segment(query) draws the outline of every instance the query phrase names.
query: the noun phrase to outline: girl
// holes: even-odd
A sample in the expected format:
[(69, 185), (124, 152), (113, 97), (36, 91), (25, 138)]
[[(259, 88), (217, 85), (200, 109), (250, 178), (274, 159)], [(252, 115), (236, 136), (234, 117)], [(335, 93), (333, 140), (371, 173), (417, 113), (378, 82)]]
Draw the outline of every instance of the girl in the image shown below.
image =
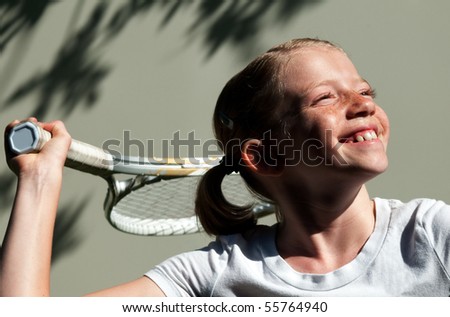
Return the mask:
[[(450, 284), (450, 207), (439, 201), (424, 199), (403, 203), (397, 200), (371, 199), (365, 187), (366, 182), (384, 171), (388, 164), (386, 153), (389, 136), (389, 124), (386, 114), (375, 102), (373, 89), (359, 74), (342, 49), (326, 41), (311, 39), (296, 39), (275, 47), (257, 58), (228, 82), (218, 99), (213, 119), (216, 137), (224, 152), (224, 160), (205, 175), (199, 187), (196, 202), (196, 211), (205, 230), (218, 238), (205, 248), (176, 256), (163, 262), (135, 281), (90, 295), (171, 296), (391, 296), (407, 295), (448, 296)], [(13, 157), (7, 152), (9, 165), (18, 177), (18, 189), (3, 247), (0, 277), (0, 291), (2, 295), (48, 295), (52, 232), (61, 180), (61, 172), (70, 138), (61, 122), (41, 124), (54, 135), (41, 153)], [(249, 208), (232, 205), (224, 198), (220, 188), (221, 180), (231, 171), (239, 171), (251, 190), (263, 199), (269, 200), (278, 207), (278, 224), (271, 226), (257, 226)], [(6, 127), (8, 131), (17, 121)]]

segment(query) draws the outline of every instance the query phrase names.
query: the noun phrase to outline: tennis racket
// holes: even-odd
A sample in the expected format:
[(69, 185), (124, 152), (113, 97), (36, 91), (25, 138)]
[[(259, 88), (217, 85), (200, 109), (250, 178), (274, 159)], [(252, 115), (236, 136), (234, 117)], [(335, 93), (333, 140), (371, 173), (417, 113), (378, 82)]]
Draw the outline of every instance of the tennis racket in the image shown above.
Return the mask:
[[(203, 230), (194, 212), (194, 203), (197, 185), (202, 175), (209, 169), (219, 163), (220, 157), (203, 159), (194, 158), (156, 161), (152, 161), (139, 157), (116, 157), (101, 148), (90, 145), (73, 139), (64, 166), (101, 177), (107, 181), (108, 189), (104, 204), (104, 211), (107, 219), (112, 226), (121, 231), (137, 235), (179, 235), (198, 232)], [(17, 125), (10, 131), (9, 140), (11, 150), (17, 154), (23, 154), (33, 152), (38, 152), (51, 137), (50, 133), (32, 122), (24, 122)], [(252, 205), (254, 214), (259, 218), (274, 212), (274, 206), (270, 204), (259, 200), (250, 193), (239, 174), (233, 173), (225, 177), (222, 186), (225, 197), (231, 202), (237, 205)], [(118, 174), (125, 174), (129, 176), (125, 179), (119, 179)]]

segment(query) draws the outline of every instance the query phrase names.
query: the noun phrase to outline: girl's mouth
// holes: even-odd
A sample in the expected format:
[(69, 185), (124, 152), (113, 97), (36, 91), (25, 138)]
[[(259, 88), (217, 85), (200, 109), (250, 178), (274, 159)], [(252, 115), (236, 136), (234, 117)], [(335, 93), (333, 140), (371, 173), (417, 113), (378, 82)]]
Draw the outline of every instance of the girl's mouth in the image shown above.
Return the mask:
[(357, 143), (366, 141), (370, 141), (378, 139), (378, 136), (374, 129), (368, 129), (370, 130), (365, 130), (357, 132), (349, 137), (343, 138), (340, 139), (339, 142), (344, 143)]

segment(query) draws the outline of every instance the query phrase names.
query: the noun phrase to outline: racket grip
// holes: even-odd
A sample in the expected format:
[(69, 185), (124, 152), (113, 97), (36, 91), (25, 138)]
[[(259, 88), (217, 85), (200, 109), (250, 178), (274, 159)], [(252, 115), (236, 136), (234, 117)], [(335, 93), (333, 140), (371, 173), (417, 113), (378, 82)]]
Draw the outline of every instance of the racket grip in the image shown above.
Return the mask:
[[(102, 149), (83, 142), (72, 139), (65, 164), (67, 166), (78, 170), (95, 174), (101, 174), (102, 171), (112, 171), (114, 164), (114, 160), (112, 155)], [(43, 129), (32, 122), (27, 121), (19, 124), (13, 127), (9, 134), (9, 142), (10, 148), (14, 153), (19, 154), (36, 153), (40, 151), (43, 147), (51, 138), (51, 133)]]

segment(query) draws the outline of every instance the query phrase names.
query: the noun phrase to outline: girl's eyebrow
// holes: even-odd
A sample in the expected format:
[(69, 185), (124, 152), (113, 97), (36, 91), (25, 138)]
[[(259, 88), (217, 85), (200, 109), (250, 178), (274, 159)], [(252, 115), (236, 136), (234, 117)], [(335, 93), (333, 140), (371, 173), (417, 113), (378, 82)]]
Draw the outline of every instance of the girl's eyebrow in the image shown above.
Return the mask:
[(318, 87), (322, 86), (326, 86), (331, 84), (335, 82), (335, 80), (323, 80), (325, 81), (315, 82), (314, 82), (307, 86), (305, 90), (301, 92), (300, 91), (299, 97), (302, 99), (306, 99), (306, 98), (312, 91)]
[(304, 94), (308, 94), (309, 93), (314, 89), (318, 87), (323, 86), (329, 85), (334, 82), (336, 81), (334, 80), (323, 80), (325, 81), (318, 82), (314, 82), (312, 83), (305, 89)]
[(372, 87), (371, 84), (366, 80), (367, 79), (361, 78), (361, 82), (365, 83), (366, 84), (370, 87)]
[[(305, 90), (305, 91), (301, 93), (302, 96), (306, 96), (307, 95), (314, 89), (318, 87), (323, 86), (329, 85), (336, 82), (336, 80), (323, 80), (325, 81), (318, 82), (314, 82), (309, 85)], [(359, 77), (354, 80), (355, 83), (364, 83), (371, 87), (370, 83), (365, 79), (361, 77)]]

